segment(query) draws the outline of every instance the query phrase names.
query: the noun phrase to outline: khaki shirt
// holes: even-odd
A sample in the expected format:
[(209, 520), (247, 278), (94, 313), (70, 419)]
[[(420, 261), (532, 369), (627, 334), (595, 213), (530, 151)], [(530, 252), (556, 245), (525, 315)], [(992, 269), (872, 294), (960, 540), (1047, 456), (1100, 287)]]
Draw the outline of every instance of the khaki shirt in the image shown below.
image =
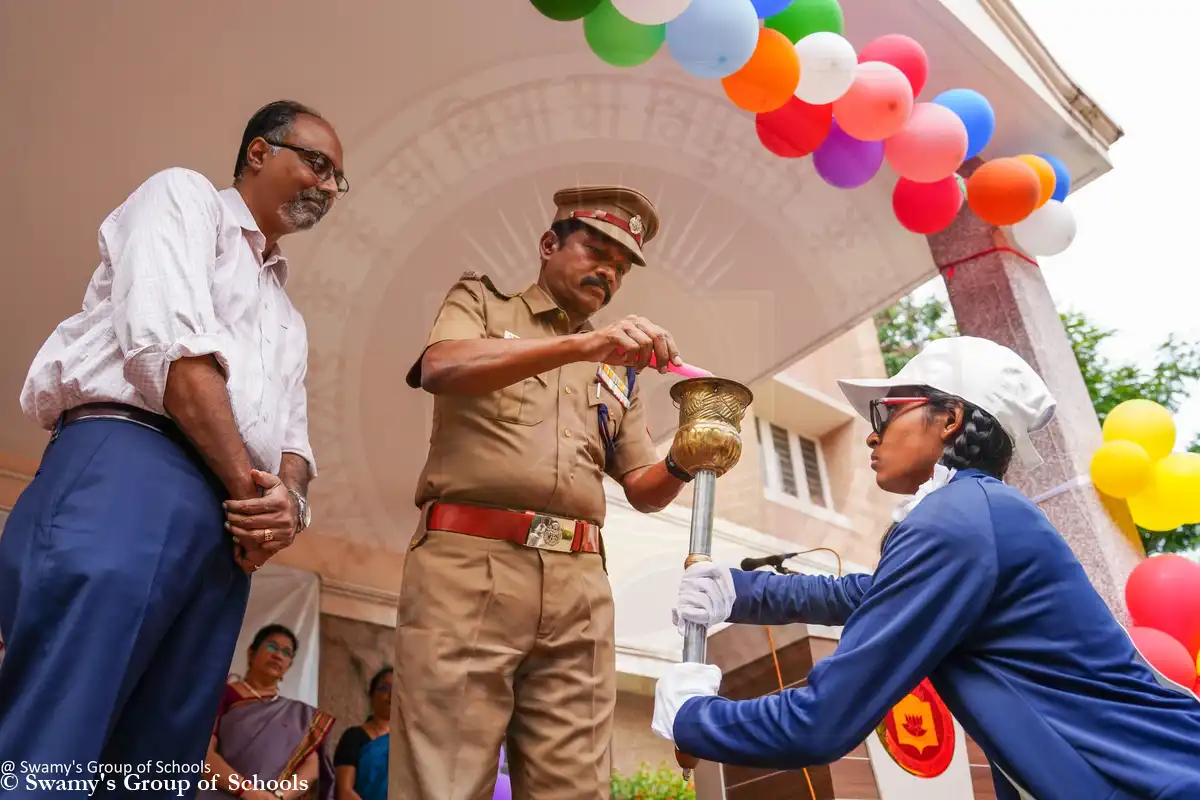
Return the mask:
[[(606, 473), (616, 479), (631, 471), (659, 461), (649, 434), (638, 379), (626, 409), (599, 379), (597, 363), (573, 363), (482, 396), (435, 395), (429, 454), (418, 484), (415, 500), (419, 508), (434, 500), (529, 510), (603, 524), (606, 507), (602, 476)], [(568, 335), (567, 317), (536, 283), (517, 296), (501, 293), (486, 276), (468, 272), (447, 292), (425, 347), (447, 340), (495, 338), (541, 338)], [(608, 463), (600, 433), (599, 406), (607, 405), (608, 425), (616, 446), (612, 463)], [(410, 386), (420, 386), (420, 358), (407, 375)]]

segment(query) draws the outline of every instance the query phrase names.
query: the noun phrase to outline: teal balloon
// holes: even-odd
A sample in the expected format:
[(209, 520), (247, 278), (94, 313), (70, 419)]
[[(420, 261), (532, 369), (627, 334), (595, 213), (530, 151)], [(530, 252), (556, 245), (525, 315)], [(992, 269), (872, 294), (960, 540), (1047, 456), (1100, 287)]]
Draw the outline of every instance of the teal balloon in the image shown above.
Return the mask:
[(1052, 155), (1043, 153), (1038, 155), (1050, 164), (1056, 176), (1056, 186), (1051, 199), (1061, 202), (1065, 201), (1070, 191), (1071, 183), (1071, 177), (1065, 163), (1060, 159)]
[(570, 21), (584, 18), (600, 5), (601, 0), (531, 0), (533, 6), (546, 17), (558, 21)]
[(586, 40), (589, 46), (598, 57), (611, 65), (619, 67), (630, 67), (643, 64), (655, 55), (665, 41), (666, 24), (654, 25), (642, 25), (629, 20), (616, 9), (610, 0), (600, 0), (600, 4), (583, 19), (583, 27)]
[(778, 13), (766, 18), (764, 22), (765, 27), (776, 30), (785, 35), (794, 44), (812, 33), (821, 32), (829, 32), (841, 35), (844, 31), (844, 16), (838, 0), (793, 0), (788, 6)]

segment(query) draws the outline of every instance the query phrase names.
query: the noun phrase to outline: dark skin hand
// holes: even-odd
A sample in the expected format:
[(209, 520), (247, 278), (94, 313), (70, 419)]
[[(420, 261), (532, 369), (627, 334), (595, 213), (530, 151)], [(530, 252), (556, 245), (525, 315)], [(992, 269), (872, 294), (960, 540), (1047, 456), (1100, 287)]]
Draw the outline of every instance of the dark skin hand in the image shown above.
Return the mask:
[[(224, 505), (226, 512), (226, 528), (246, 549), (260, 551), (269, 557), (292, 544), (298, 529), (298, 509), (295, 499), (288, 490), (289, 486), (306, 498), (309, 476), (308, 463), (301, 457), (292, 453), (283, 453), (279, 476), (252, 469), (252, 474), (257, 484), (262, 490), (262, 496), (244, 500), (229, 500)], [(266, 539), (269, 530), (271, 538)]]

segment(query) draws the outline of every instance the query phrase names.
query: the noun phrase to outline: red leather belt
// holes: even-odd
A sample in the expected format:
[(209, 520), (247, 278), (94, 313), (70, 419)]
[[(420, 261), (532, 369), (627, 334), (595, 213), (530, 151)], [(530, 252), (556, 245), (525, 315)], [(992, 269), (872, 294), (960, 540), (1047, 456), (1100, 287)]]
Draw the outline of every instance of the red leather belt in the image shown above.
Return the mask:
[(429, 510), (426, 525), (427, 530), (444, 531), (492, 539), (509, 541), (534, 548), (562, 552), (598, 554), (600, 550), (600, 526), (581, 520), (575, 520), (529, 511), (515, 511), (449, 503), (435, 502)]

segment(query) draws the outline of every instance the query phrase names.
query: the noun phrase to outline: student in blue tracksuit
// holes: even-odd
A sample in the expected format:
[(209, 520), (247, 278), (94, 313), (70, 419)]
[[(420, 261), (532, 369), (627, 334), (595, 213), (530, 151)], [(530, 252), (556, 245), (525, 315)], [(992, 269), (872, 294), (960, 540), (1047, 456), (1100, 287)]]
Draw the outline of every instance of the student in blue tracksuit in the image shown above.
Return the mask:
[(776, 625), (797, 622), (845, 626), (837, 651), (812, 669), (806, 687), (742, 702), (717, 697), (721, 674), (714, 665), (674, 665), (657, 686), (653, 729), (688, 754), (713, 762), (788, 769), (833, 762), (864, 741), (882, 717), (925, 677), (990, 760), (1000, 800), (1197, 800), (1200, 796), (1200, 703), (1189, 689), (1172, 684), (1148, 666), (1090, 583), (1075, 555), (1038, 507), (1001, 481), (1014, 454), (1028, 465), (1037, 462), (1027, 436), (1049, 422), (1055, 405), (1042, 381), (1014, 352), (986, 340), (963, 337), (932, 342), (892, 380), (841, 382), (849, 402), (873, 423), (868, 444), (880, 487), (910, 497), (887, 536), (875, 574), (840, 578), (733, 571), (710, 564), (694, 564), (683, 576), (675, 618), (708, 626), (722, 622)]

